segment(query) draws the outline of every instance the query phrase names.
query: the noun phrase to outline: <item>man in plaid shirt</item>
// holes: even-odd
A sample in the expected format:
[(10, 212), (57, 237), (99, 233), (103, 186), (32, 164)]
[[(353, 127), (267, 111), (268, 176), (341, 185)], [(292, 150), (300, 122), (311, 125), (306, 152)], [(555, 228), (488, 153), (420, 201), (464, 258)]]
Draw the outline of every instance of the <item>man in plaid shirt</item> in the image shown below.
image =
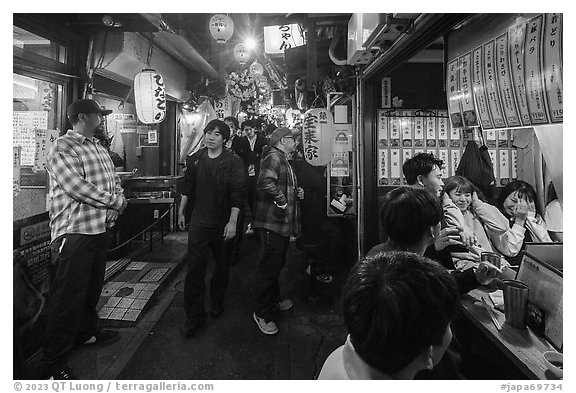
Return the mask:
[(119, 337), (118, 332), (109, 330), (97, 330), (98, 315), (96, 308), (103, 285), (106, 262), (107, 242), (106, 230), (113, 225), (127, 204), (114, 169), (114, 165), (107, 151), (94, 136), (94, 132), (102, 121), (112, 111), (103, 109), (94, 100), (83, 99), (68, 105), (67, 116), (73, 128), (57, 139), (48, 155), (47, 166), (50, 182), (49, 196), (51, 201), (50, 207), (51, 247), (55, 273), (51, 287), (47, 310), (47, 324), (46, 339), (43, 351), (42, 377), (53, 379), (73, 379), (66, 363), (66, 356), (74, 345), (100, 345), (116, 341)]
[(269, 148), (265, 147), (262, 153), (262, 159), (257, 184), (258, 192), (256, 198), (252, 227), (253, 227), (260, 245), (263, 249), (261, 259), (256, 272), (255, 295), (256, 307), (252, 317), (261, 331), (265, 334), (272, 335), (278, 332), (277, 324), (272, 320), (272, 315), (275, 310), (285, 311), (292, 308), (293, 303), (290, 299), (280, 300), (279, 276), (286, 259), (285, 255), (288, 247), (290, 236), (296, 237), (300, 233), (299, 205), (296, 199), (304, 199), (304, 190), (298, 186), (296, 176), (288, 160), (296, 147), (295, 135), (287, 128), (278, 128), (270, 135)]

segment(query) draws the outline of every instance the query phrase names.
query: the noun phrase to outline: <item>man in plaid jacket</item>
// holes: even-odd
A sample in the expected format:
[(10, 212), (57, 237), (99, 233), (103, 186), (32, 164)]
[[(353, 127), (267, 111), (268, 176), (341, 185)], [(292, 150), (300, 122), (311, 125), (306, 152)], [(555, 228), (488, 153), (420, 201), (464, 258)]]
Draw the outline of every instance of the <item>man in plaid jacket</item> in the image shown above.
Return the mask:
[(297, 199), (304, 199), (304, 190), (298, 187), (296, 176), (288, 160), (296, 146), (295, 135), (287, 128), (278, 128), (270, 135), (269, 148), (264, 148), (257, 185), (258, 191), (256, 199), (252, 226), (255, 230), (258, 241), (263, 250), (262, 256), (256, 273), (255, 296), (255, 310), (252, 317), (261, 331), (265, 334), (273, 335), (278, 332), (277, 326), (272, 319), (272, 313), (276, 310), (285, 311), (290, 309), (293, 304), (289, 299), (281, 300), (278, 279), (282, 268), (285, 262), (285, 256), (290, 237), (298, 235), (300, 231), (299, 206)]
[(107, 241), (106, 229), (113, 226), (119, 214), (123, 212), (127, 203), (112, 161), (107, 151), (94, 136), (94, 132), (105, 117), (113, 111), (103, 109), (95, 100), (83, 99), (68, 105), (67, 116), (73, 128), (56, 140), (47, 157), (47, 169), (49, 176), (50, 217), (52, 258), (55, 265), (55, 275), (52, 282), (47, 306), (46, 339), (43, 352), (42, 378), (73, 379), (66, 363), (66, 355), (74, 345), (102, 345), (116, 341), (119, 337), (118, 332), (110, 330), (97, 330), (98, 315), (96, 308), (103, 285), (106, 263)]

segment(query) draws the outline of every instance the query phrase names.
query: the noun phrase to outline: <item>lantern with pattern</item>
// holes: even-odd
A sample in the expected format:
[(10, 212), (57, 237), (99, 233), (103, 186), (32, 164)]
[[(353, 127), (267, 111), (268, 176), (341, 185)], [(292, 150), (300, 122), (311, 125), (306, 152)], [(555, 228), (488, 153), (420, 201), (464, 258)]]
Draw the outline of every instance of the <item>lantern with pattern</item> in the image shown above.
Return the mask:
[(164, 82), (162, 76), (152, 69), (145, 69), (135, 76), (134, 83), (135, 104), (138, 119), (143, 123), (148, 124), (154, 124), (162, 122), (166, 115), (166, 99)]
[(249, 68), (251, 73), (254, 77), (262, 77), (264, 72), (264, 68), (256, 59), (250, 66)]
[(222, 44), (225, 43), (232, 37), (234, 29), (234, 24), (231, 18), (224, 14), (216, 14), (210, 19), (209, 26), (210, 32), (213, 37), (217, 42)]
[(241, 65), (245, 65), (249, 59), (250, 55), (249, 51), (246, 46), (242, 43), (237, 43), (233, 50), (234, 57), (236, 60)]

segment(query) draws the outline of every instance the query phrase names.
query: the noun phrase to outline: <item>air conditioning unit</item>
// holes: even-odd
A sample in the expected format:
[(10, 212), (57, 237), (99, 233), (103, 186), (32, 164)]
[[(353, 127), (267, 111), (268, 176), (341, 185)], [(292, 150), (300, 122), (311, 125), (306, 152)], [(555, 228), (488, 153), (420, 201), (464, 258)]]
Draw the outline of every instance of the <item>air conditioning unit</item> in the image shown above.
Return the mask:
[(373, 32), (380, 23), (380, 14), (374, 13), (353, 13), (348, 24), (347, 55), (347, 63), (350, 65), (355, 65), (368, 64), (373, 58), (371, 48), (366, 48), (363, 44), (365, 41)]

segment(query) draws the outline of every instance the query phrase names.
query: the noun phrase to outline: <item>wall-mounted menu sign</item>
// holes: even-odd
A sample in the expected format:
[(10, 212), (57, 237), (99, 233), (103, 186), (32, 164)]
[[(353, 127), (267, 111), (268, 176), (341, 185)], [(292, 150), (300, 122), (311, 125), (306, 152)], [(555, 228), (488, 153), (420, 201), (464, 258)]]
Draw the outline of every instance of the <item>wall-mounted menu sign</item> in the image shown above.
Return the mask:
[(35, 161), (36, 137), (36, 129), (42, 129), (44, 130), (48, 128), (48, 111), (13, 111), (13, 146), (18, 146), (22, 147), (21, 154), (21, 166), (33, 166)]
[(467, 53), (448, 62), (446, 84), (448, 105), (452, 127), (471, 127), (477, 113), (482, 129), (504, 128), (562, 122), (563, 116), (562, 59), (562, 14), (543, 14), (524, 22), (517, 23), (506, 32)]

